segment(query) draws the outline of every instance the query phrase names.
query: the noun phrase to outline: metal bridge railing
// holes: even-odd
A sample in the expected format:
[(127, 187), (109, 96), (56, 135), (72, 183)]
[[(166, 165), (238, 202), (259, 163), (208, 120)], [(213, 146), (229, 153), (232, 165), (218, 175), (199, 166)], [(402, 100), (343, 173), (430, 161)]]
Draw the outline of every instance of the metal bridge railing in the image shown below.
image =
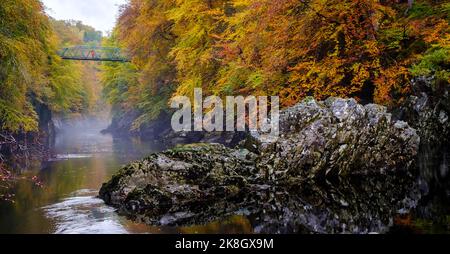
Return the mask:
[(68, 60), (91, 61), (100, 61), (123, 62), (129, 62), (130, 60), (122, 53), (120, 48), (112, 47), (87, 46), (76, 46), (64, 48), (57, 53), (63, 59)]

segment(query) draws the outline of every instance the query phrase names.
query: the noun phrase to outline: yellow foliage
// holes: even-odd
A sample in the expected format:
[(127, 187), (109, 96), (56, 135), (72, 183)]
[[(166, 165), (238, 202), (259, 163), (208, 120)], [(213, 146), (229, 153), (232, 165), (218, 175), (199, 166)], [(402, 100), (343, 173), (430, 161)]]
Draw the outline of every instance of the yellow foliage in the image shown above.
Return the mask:
[(85, 88), (81, 82), (82, 78), (82, 65), (63, 61), (56, 54), (57, 50), (63, 44), (71, 42), (78, 43), (80, 37), (67, 23), (51, 20), (44, 12), (42, 4), (39, 0), (1, 0), (0, 5), (0, 131), (21, 132), (38, 131), (38, 116), (34, 109), (37, 103), (46, 105), (54, 112), (60, 113), (83, 112), (88, 106)]
[[(205, 95), (280, 95), (282, 106), (290, 106), (307, 96), (324, 99), (330, 96), (351, 97), (367, 102), (376, 102), (384, 104), (395, 104), (410, 92), (409, 83), (414, 74), (411, 70), (426, 55), (436, 49), (448, 48), (450, 43), (448, 6), (429, 0), (416, 1), (411, 10), (405, 1), (351, 0), (219, 0), (215, 1), (203, 0), (132, 0), (122, 9), (117, 28), (117, 43), (129, 49), (139, 79), (137, 87), (127, 89), (128, 103), (121, 103), (130, 109), (137, 105), (148, 105), (145, 100), (150, 100), (159, 108), (173, 96), (182, 95), (192, 96), (193, 88), (202, 87)], [(151, 108), (139, 106), (142, 115), (155, 115)], [(416, 73), (422, 73), (427, 64), (422, 64)]]

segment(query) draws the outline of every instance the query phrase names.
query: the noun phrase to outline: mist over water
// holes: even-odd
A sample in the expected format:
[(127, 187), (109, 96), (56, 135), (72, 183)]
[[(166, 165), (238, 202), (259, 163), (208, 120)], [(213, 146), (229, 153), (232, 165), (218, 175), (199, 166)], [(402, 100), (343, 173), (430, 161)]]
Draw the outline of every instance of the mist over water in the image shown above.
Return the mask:
[(24, 172), (24, 176), (38, 176), (44, 186), (40, 187), (30, 181), (24, 180), (19, 180), (13, 190), (16, 194), (14, 203), (6, 202), (0, 202), (0, 233), (67, 234), (116, 234), (141, 233), (252, 233), (253, 229), (248, 219), (243, 216), (235, 216), (222, 221), (191, 227), (155, 227), (133, 222), (117, 214), (114, 208), (105, 205), (102, 199), (97, 198), (100, 187), (110, 179), (112, 175), (129, 162), (141, 159), (149, 154), (165, 150), (163, 146), (157, 142), (142, 141), (137, 138), (128, 137), (116, 138), (108, 134), (101, 134), (101, 131), (109, 125), (109, 121), (104, 119), (85, 119), (65, 124), (57, 135), (51, 150), (51, 158), (47, 161)]
[[(43, 183), (43, 187), (36, 186), (34, 183), (24, 180), (19, 181), (14, 191), (16, 195), (14, 203), (0, 203), (0, 233), (62, 233), (67, 234), (90, 233), (115, 233), (119, 234), (136, 232), (134, 223), (118, 216), (113, 208), (106, 206), (103, 201), (97, 198), (99, 188), (123, 165), (131, 161), (139, 159), (153, 152), (164, 150), (158, 143), (144, 142), (135, 138), (114, 138), (108, 134), (101, 134), (102, 130), (108, 127), (109, 123), (107, 119), (100, 119), (90, 118), (71, 122), (62, 126), (55, 139), (51, 152), (51, 158), (39, 167), (27, 169), (26, 175), (32, 176), (37, 175)], [(140, 226), (138, 232), (143, 232)]]
[(101, 133), (102, 130), (107, 128), (109, 124), (109, 121), (105, 119), (90, 118), (82, 120), (72, 121), (68, 124), (65, 124), (63, 128), (59, 132), (55, 139), (55, 142), (52, 151), (55, 155), (63, 156), (90, 155), (106, 153), (114, 153), (113, 138), (111, 135)]

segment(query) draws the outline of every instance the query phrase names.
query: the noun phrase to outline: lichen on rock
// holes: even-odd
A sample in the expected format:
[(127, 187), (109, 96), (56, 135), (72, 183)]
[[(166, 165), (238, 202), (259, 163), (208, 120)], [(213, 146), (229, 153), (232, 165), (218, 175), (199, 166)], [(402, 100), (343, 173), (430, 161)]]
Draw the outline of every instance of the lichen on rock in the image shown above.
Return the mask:
[(323, 102), (312, 100), (305, 101), (284, 111), (280, 118), (280, 128), (282, 135), (276, 143), (270, 144), (260, 144), (259, 149), (261, 154), (259, 164), (260, 168), (266, 168), (273, 180), (288, 177), (307, 177), (312, 178), (361, 174), (376, 174), (409, 169), (417, 152), (420, 143), (420, 139), (415, 130), (406, 123), (401, 121), (394, 122), (385, 107), (373, 104), (364, 106), (351, 99), (331, 98)]

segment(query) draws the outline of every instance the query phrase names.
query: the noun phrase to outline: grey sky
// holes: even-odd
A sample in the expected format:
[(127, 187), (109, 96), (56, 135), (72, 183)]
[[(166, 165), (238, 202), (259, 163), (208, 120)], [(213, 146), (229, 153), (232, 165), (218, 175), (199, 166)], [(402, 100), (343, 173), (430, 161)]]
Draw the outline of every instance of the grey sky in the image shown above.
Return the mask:
[(127, 2), (127, 0), (42, 0), (46, 7), (48, 14), (54, 18), (60, 20), (81, 20), (84, 24), (89, 25), (103, 32), (111, 31), (114, 26), (118, 13), (119, 6)]

